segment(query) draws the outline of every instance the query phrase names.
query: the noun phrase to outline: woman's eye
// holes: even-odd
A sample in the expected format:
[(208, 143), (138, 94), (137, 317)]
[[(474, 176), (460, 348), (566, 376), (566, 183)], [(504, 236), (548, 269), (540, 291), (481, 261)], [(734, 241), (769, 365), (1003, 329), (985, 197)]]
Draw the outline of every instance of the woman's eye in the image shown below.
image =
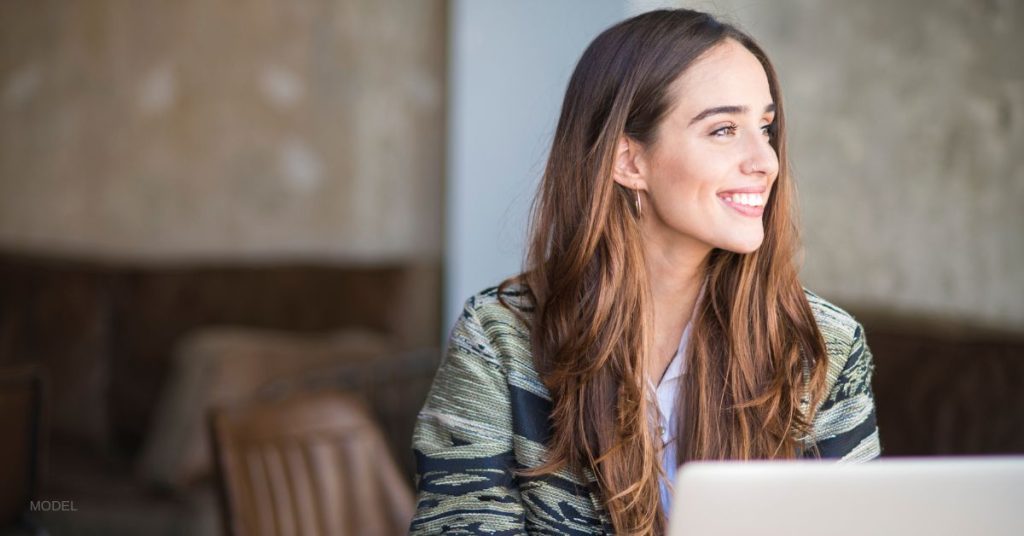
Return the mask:
[(726, 126), (715, 130), (710, 134), (714, 137), (724, 137), (727, 135), (731, 135), (735, 132), (736, 128), (735, 126)]
[[(735, 135), (737, 128), (735, 125), (729, 125), (717, 129), (711, 132), (711, 136), (721, 138)], [(762, 134), (770, 137), (774, 135), (774, 122), (761, 127)]]

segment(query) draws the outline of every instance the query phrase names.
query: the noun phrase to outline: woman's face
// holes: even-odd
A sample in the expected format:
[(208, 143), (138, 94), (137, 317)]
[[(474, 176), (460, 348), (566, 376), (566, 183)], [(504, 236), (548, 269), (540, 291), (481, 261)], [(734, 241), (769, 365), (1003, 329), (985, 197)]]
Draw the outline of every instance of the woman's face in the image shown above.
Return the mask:
[(778, 172), (778, 158), (770, 143), (769, 126), (774, 120), (774, 105), (765, 71), (753, 54), (736, 41), (728, 39), (710, 50), (694, 63), (670, 87), (671, 106), (669, 114), (658, 128), (655, 140), (644, 154), (640, 175), (646, 188), (642, 217), (644, 233), (665, 246), (684, 241), (706, 249), (718, 248), (740, 253), (750, 253), (760, 246), (764, 237), (762, 214)]

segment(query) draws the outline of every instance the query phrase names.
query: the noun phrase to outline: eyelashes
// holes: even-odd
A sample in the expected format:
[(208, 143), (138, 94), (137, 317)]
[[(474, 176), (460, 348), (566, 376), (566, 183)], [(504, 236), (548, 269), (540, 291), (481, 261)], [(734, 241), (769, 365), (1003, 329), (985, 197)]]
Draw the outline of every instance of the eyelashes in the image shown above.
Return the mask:
[[(727, 125), (715, 130), (710, 133), (711, 136), (721, 138), (735, 135), (735, 132), (738, 127), (735, 125)], [(762, 133), (770, 137), (774, 137), (776, 133), (776, 124), (773, 120), (773, 122), (763, 126), (761, 128)]]

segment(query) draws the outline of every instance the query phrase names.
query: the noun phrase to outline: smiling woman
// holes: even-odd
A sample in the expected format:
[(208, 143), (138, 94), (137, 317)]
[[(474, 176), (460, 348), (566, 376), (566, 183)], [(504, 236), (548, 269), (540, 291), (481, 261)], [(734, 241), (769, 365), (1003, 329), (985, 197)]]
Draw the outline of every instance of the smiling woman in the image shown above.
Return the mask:
[(768, 57), (748, 35), (701, 12), (664, 9), (643, 14), (606, 29), (586, 49), (569, 82), (547, 166), (535, 201), (526, 271), (470, 298), (452, 331), (448, 349), (414, 431), (419, 502), (411, 530), (416, 533), (663, 533), (670, 503), (672, 476), (679, 465), (694, 460), (817, 457), (862, 461), (880, 455), (870, 380), (874, 364), (861, 327), (849, 314), (802, 287), (795, 260), (798, 249), (792, 181), (787, 168), (784, 109), (778, 79)]
[(750, 51), (734, 39), (727, 39), (706, 52), (669, 86), (670, 109), (656, 130), (652, 141), (644, 144), (625, 136), (619, 138), (613, 177), (619, 185), (641, 191), (641, 198), (647, 198), (651, 217), (642, 219), (641, 226), (646, 237), (645, 247), (666, 251), (678, 250), (685, 245), (681, 239), (699, 242), (688, 246), (703, 250), (690, 257), (703, 257), (713, 247), (746, 254), (757, 249), (763, 240), (764, 230), (761, 220), (765, 201), (778, 174), (779, 159), (771, 143), (773, 120), (777, 111), (764, 68)]

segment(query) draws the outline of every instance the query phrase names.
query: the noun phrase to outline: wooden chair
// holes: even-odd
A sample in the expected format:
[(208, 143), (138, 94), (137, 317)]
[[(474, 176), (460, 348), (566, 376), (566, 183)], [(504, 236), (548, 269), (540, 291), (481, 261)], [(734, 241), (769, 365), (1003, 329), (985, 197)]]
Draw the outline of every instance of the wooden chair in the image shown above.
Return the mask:
[(390, 455), (381, 433), (362, 403), (353, 398), (337, 393), (295, 395), (281, 402), (268, 402), (211, 411), (210, 422), (228, 533), (236, 536), (291, 535), (401, 534), (406, 532), (413, 513), (413, 495)]

